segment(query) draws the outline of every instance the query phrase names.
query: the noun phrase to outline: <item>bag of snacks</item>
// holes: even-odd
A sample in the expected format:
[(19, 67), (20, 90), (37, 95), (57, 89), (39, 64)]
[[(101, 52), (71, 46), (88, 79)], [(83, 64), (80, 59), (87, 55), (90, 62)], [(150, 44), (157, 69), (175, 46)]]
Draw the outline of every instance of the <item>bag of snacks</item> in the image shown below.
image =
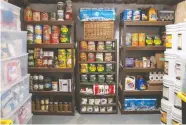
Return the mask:
[(80, 55), (80, 61), (87, 61), (87, 56), (85, 52), (81, 52)]
[(94, 53), (88, 53), (88, 62), (95, 62), (95, 57)]
[(149, 46), (153, 45), (153, 38), (152, 37), (148, 35), (147, 37), (146, 35), (146, 43), (148, 46), (151, 45)]
[(112, 61), (112, 53), (105, 53), (105, 59), (103, 60), (108, 61)]
[(81, 41), (80, 44), (80, 50), (87, 50), (88, 49), (88, 45), (86, 41)]
[(97, 46), (97, 50), (100, 51), (104, 50), (104, 42), (98, 42)]
[(89, 81), (92, 82), (96, 82), (97, 81), (96, 76), (97, 75), (89, 75)]
[(81, 64), (81, 73), (87, 73), (88, 71), (88, 64)]
[(89, 64), (89, 68), (88, 66), (89, 72), (96, 72), (96, 64)]
[(100, 72), (104, 72), (105, 69), (104, 64), (98, 64), (97, 67), (97, 71)]
[(106, 71), (107, 72), (112, 72), (113, 70), (113, 65), (111, 64), (106, 64), (106, 69), (105, 67)]
[(98, 82), (103, 83), (105, 82), (105, 76), (103, 75), (98, 75)]
[(88, 44), (88, 50), (93, 51), (95, 51), (95, 42), (93, 41), (89, 41)]
[(113, 48), (112, 41), (106, 41), (105, 44), (105, 49), (108, 50), (112, 50)]
[(88, 79), (87, 75), (81, 75), (81, 81), (83, 82), (87, 82), (88, 80)]
[(96, 61), (103, 61), (103, 53), (96, 53)]
[(108, 83), (112, 83), (114, 79), (114, 76), (112, 75), (106, 75), (106, 82)]

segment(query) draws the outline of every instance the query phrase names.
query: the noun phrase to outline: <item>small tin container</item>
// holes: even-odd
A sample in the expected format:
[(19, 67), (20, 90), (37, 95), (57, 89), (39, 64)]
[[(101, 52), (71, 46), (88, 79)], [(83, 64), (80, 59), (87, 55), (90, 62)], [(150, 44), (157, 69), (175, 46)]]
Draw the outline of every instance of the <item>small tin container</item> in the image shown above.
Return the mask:
[(35, 25), (34, 31), (35, 29), (35, 34), (37, 34), (41, 35), (42, 33), (42, 25)]

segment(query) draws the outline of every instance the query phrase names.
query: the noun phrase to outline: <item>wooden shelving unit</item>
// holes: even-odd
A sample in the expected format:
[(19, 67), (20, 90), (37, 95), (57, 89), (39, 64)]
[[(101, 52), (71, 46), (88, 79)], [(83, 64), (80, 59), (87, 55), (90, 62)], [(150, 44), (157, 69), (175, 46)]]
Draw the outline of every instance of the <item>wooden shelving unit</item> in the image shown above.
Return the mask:
[(163, 46), (151, 46), (139, 47), (135, 47), (129, 46), (131, 47), (125, 46), (126, 39), (125, 41), (126, 33), (130, 32), (131, 33), (139, 33), (143, 32), (151, 34), (156, 34), (162, 32), (165, 27), (165, 25), (172, 24), (172, 22), (170, 21), (158, 21), (154, 22), (144, 21), (121, 21), (120, 24), (120, 30), (119, 34), (120, 44), (122, 44), (122, 46), (120, 48), (120, 58), (121, 64), (120, 68), (119, 89), (118, 87), (119, 93), (119, 101), (118, 101), (121, 114), (155, 114), (160, 113), (160, 110), (159, 109), (150, 111), (125, 111), (124, 108), (124, 99), (127, 97), (154, 97), (158, 99), (158, 107), (160, 107), (160, 101), (162, 94), (162, 90), (157, 91), (149, 90), (142, 91), (134, 90), (125, 90), (125, 79), (127, 75), (145, 73), (153, 72), (164, 71), (164, 69), (150, 68), (131, 68), (125, 67), (125, 61), (126, 57), (141, 57), (145, 55), (147, 56), (152, 55), (157, 52), (163, 52), (165, 51), (165, 47)]
[(75, 49), (75, 26), (74, 21), (66, 20), (64, 21), (24, 21), (22, 27), (25, 31), (27, 25), (51, 25), (49, 26), (56, 25), (60, 26), (62, 25), (66, 25), (70, 27), (70, 43), (49, 44), (27, 44), (27, 48), (29, 49), (40, 48), (52, 50), (56, 51), (56, 49), (72, 49), (72, 68), (52, 68), (34, 67), (30, 67), (28, 68), (28, 72), (33, 74), (47, 74), (47, 76), (51, 76), (50, 75), (53, 77), (59, 78), (64, 75), (68, 75), (72, 78), (69, 79), (72, 79), (71, 92), (52, 91), (30, 91), (33, 95), (34, 96), (42, 96), (46, 97), (47, 96), (51, 97), (64, 98), (69, 98), (70, 96), (72, 107), (72, 111), (66, 112), (54, 112), (42, 111), (38, 111), (34, 110), (32, 111), (34, 115), (75, 115), (75, 89), (74, 91), (75, 85), (75, 75), (74, 71), (75, 69), (74, 59), (75, 55), (74, 54), (73, 49)]
[[(77, 63), (78, 61), (77, 70), (77, 94), (78, 92), (77, 99), (77, 108), (79, 112), (79, 113), (84, 114), (117, 114), (118, 112), (118, 106), (117, 101), (118, 103), (118, 99), (117, 92), (118, 94), (117, 83), (117, 47), (117, 40), (89, 40), (92, 41), (100, 41), (98, 42), (113, 41), (114, 43), (114, 49), (112, 50), (105, 50), (99, 51), (95, 50), (95, 51), (84, 50), (80, 50), (79, 46), (80, 46), (79, 42), (78, 41), (77, 50)], [(92, 86), (96, 84), (103, 85), (115, 85), (115, 94), (97, 95), (92, 94), (88, 94), (82, 93), (80, 92), (81, 88), (82, 87), (86, 86), (94, 88)], [(80, 54), (81, 52), (90, 53), (112, 53), (114, 56), (114, 60), (112, 61), (106, 62), (108, 61), (90, 62), (85, 61), (85, 62), (80, 61)], [(93, 72), (81, 73), (80, 69), (80, 65), (83, 64), (112, 64), (114, 67), (114, 71), (112, 72)], [(114, 75), (114, 82), (110, 83), (111, 84), (104, 82), (105, 83), (95, 82), (82, 82), (80, 78), (80, 75), (85, 75), (83, 74), (91, 75), (89, 74), (102, 75)], [(112, 104), (96, 105), (97, 104), (92, 105), (87, 103), (88, 104), (81, 104), (81, 98), (110, 98), (114, 98), (114, 102)], [(111, 112), (105, 111), (107, 112), (93, 112), (83, 111), (82, 113), (81, 108), (83, 106), (104, 106), (106, 107), (111, 106), (113, 107), (113, 111)], [(82, 40), (85, 41), (90, 41), (88, 40)]]

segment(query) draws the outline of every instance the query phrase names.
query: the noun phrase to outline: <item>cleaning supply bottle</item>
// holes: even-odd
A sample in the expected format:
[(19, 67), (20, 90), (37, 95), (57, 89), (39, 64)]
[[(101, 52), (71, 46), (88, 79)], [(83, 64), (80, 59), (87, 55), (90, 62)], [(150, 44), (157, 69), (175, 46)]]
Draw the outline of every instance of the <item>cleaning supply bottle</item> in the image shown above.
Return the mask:
[(138, 76), (137, 83), (137, 89), (140, 90), (146, 90), (147, 88), (147, 84), (143, 77), (142, 76)]
[(151, 21), (157, 21), (157, 10), (156, 9), (151, 7), (150, 9), (149, 7), (148, 17), (150, 22)]

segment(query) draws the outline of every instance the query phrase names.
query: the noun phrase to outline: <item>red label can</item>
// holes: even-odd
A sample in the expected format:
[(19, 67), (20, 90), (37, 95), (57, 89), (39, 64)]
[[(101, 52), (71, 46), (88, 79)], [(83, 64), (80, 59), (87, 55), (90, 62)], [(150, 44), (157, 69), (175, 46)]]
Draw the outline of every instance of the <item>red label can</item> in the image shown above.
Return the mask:
[(51, 34), (51, 27), (48, 25), (44, 25), (43, 28), (43, 32), (44, 36), (46, 34)]
[(52, 32), (54, 33), (58, 33), (58, 35), (60, 30), (58, 26), (54, 25), (52, 27)]
[(42, 21), (46, 21), (49, 20), (49, 17), (47, 12), (42, 12), (41, 15), (41, 19)]
[(59, 43), (59, 34), (54, 32), (52, 34), (52, 43), (57, 44)]

